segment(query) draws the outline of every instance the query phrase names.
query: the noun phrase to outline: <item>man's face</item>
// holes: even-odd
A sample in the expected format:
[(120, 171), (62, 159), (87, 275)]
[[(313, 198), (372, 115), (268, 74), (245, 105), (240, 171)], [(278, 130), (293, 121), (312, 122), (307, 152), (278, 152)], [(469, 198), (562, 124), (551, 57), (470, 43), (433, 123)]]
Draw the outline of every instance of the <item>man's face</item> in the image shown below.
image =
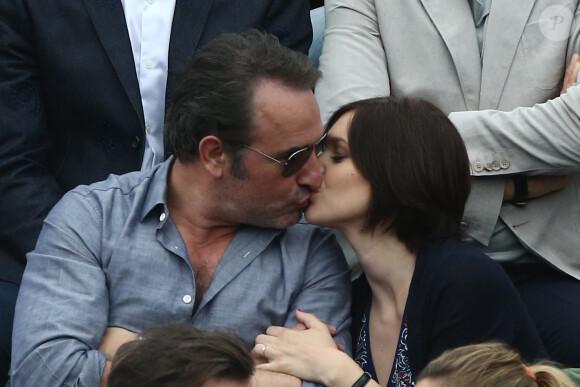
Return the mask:
[[(315, 153), (311, 151), (307, 162), (293, 175), (286, 177), (282, 175), (283, 166), (250, 149), (245, 149), (241, 160), (246, 174), (246, 179), (237, 178), (230, 173), (223, 180), (219, 191), (223, 197), (222, 202), (228, 202), (227, 215), (233, 222), (264, 227), (284, 228), (294, 224), (300, 219), (303, 209), (309, 204), (312, 192), (317, 190), (322, 180), (322, 170)], [(295, 151), (315, 143), (322, 137), (324, 130), (320, 119), (318, 105), (312, 92), (295, 89), (275, 80), (263, 80), (254, 87), (252, 132), (255, 140), (249, 146), (284, 162)]]

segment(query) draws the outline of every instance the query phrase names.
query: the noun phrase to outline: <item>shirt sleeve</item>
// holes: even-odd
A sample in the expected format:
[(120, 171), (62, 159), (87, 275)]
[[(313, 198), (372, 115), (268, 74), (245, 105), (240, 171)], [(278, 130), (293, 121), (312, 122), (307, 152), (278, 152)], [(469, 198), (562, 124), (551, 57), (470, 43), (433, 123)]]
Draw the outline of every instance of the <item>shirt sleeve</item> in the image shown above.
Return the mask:
[(351, 321), (350, 315), (351, 299), (350, 270), (343, 255), (342, 250), (333, 233), (328, 230), (318, 228), (312, 233), (309, 242), (309, 253), (305, 274), (305, 280), (302, 288), (290, 307), (285, 327), (293, 327), (297, 322), (295, 314), (296, 309), (300, 309), (306, 312), (316, 315), (322, 322), (333, 325), (338, 329), (334, 338), (345, 346), (345, 352), (351, 355), (350, 325)]
[[(345, 346), (345, 352), (351, 356), (350, 325), (351, 321), (350, 314), (351, 298), (350, 289), (350, 270), (342, 252), (341, 248), (332, 232), (317, 227), (307, 241), (296, 248), (304, 248), (304, 243), (308, 244), (308, 258), (306, 263), (304, 284), (298, 295), (288, 309), (287, 319), (284, 325), (291, 328), (298, 322), (295, 315), (296, 308), (315, 315), (322, 321), (335, 326), (337, 331), (333, 338)], [(303, 382), (304, 387), (318, 386), (317, 384), (309, 382)]]
[[(13, 384), (18, 386), (51, 387), (64, 385), (87, 386), (98, 386), (106, 362), (105, 355), (96, 349), (107, 326), (108, 306), (108, 294), (105, 275), (100, 263), (100, 239), (101, 215), (87, 198), (77, 192), (71, 192), (62, 199), (51, 212), (45, 221), (36, 249), (28, 255), (28, 260), (16, 307), (13, 340)], [(78, 230), (83, 230), (82, 237)]]

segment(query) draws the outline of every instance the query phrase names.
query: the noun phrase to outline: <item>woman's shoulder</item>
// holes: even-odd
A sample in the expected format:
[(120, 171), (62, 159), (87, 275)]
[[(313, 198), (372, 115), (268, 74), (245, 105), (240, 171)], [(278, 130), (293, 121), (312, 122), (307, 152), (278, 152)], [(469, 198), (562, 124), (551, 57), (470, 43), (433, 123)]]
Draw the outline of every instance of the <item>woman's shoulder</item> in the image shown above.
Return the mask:
[(449, 239), (439, 239), (430, 243), (418, 253), (417, 264), (429, 267), (438, 271), (442, 271), (446, 272), (453, 268), (460, 270), (467, 270), (471, 272), (475, 269), (492, 270), (502, 270), (500, 265), (484, 253), (471, 246), (466, 242), (461, 241), (457, 239), (447, 238)]
[(423, 283), (433, 283), (442, 286), (450, 286), (463, 287), (475, 290), (478, 283), (487, 288), (500, 284), (510, 284), (509, 279), (499, 264), (483, 253), (466, 243), (455, 239), (441, 239), (431, 243), (419, 252), (417, 260), (416, 275)]

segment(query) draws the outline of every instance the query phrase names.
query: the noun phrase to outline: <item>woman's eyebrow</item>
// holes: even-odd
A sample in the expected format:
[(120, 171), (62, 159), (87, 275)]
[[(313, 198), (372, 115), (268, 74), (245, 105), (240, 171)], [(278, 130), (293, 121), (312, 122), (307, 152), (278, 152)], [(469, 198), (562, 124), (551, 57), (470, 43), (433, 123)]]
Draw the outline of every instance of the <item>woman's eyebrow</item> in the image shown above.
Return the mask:
[(329, 133), (326, 140), (327, 142), (336, 143), (342, 142), (348, 145), (348, 141), (345, 138), (333, 135)]

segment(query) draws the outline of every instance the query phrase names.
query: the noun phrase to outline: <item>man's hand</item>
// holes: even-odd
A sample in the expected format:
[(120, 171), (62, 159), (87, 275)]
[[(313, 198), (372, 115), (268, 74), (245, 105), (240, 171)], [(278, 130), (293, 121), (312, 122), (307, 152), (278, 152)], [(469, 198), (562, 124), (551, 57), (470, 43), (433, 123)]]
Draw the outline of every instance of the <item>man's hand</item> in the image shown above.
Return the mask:
[(569, 87), (576, 86), (577, 82), (578, 73), (580, 69), (580, 54), (574, 54), (571, 59), (566, 69), (562, 87), (561, 94), (565, 94)]
[(98, 349), (98, 350), (105, 354), (107, 360), (100, 385), (102, 387), (106, 387), (107, 385), (113, 359), (120, 346), (127, 342), (135, 340), (138, 338), (138, 334), (122, 328), (116, 327), (110, 327), (106, 330)]

